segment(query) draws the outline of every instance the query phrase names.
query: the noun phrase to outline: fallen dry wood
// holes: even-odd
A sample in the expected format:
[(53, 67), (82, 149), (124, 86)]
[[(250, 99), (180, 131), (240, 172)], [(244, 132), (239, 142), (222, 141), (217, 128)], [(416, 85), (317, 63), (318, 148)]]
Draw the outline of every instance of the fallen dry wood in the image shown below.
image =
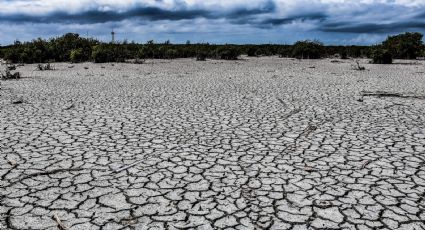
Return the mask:
[(64, 107), (63, 110), (69, 110), (75, 107), (75, 104), (71, 103), (73, 104), (69, 104)]
[(359, 61), (356, 60), (355, 63), (356, 61), (356, 65), (352, 65), (352, 68), (355, 70), (363, 71), (366, 70), (365, 67), (360, 65)]
[(10, 159), (7, 160), (8, 162), (13, 168), (17, 166), (17, 162), (13, 160), (8, 160)]
[(303, 136), (304, 134), (307, 138), (309, 134), (317, 129), (317, 126), (312, 124), (309, 124), (307, 128), (303, 131)]
[(375, 97), (391, 97), (406, 98), (421, 99), (425, 99), (425, 95), (415, 95), (398, 93), (381, 91), (372, 92), (368, 91), (362, 91), (361, 94), (361, 96), (366, 97), (364, 96)]
[(111, 174), (114, 173), (118, 173), (122, 171), (126, 170), (135, 166), (146, 161), (159, 156), (161, 154), (167, 151), (170, 151), (176, 148), (177, 147), (172, 147), (172, 148), (165, 150), (157, 152), (153, 152), (149, 154), (145, 154), (142, 158), (142, 159), (136, 161), (128, 165), (123, 166), (119, 168), (115, 169), (112, 170)]
[(281, 104), (285, 105), (285, 103), (282, 99), (278, 98), (277, 99)]
[(64, 225), (60, 219), (57, 214), (54, 214), (54, 218), (58, 225), (58, 228), (61, 230), (68, 230), (69, 228)]
[(32, 173), (19, 178), (17, 180), (13, 181), (8, 185), (11, 186), (24, 180), (39, 176), (46, 176), (59, 173), (65, 172), (80, 171), (85, 170), (82, 168), (67, 168), (63, 169), (56, 169), (48, 171)]
[(148, 158), (148, 157), (143, 158), (145, 159), (139, 160), (129, 165), (125, 166), (122, 167), (117, 169), (113, 170), (113, 173), (118, 173), (127, 169), (134, 167), (134, 166), (143, 162), (149, 159)]
[(369, 164), (373, 161), (370, 160), (366, 160), (365, 163), (364, 161), (361, 167), (361, 169), (363, 169)]

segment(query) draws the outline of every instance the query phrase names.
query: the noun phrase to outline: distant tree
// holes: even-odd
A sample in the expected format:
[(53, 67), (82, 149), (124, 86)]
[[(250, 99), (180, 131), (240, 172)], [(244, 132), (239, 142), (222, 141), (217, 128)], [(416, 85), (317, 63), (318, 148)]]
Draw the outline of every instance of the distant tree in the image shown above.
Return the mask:
[(406, 33), (394, 36), (389, 36), (382, 44), (384, 49), (391, 53), (394, 58), (403, 59), (415, 59), (419, 54), (420, 56), (420, 51), (423, 45), (422, 39), (423, 35), (420, 33)]

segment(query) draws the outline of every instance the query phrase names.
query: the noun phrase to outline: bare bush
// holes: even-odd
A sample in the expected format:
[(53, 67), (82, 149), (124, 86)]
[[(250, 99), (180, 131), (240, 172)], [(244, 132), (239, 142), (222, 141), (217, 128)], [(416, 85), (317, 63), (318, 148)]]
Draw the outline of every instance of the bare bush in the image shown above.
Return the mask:
[(12, 70), (16, 70), (16, 66), (12, 64), (8, 65), (7, 64), (6, 69), (7, 69), (11, 71)]
[(11, 72), (7, 67), (4, 71), (0, 71), (0, 75), (1, 79), (2, 80), (19, 79), (21, 76), (19, 72), (11, 73)]
[(367, 69), (363, 66), (361, 66), (358, 60), (354, 61), (357, 63), (355, 64), (353, 64), (352, 67), (354, 70), (363, 71)]
[(49, 63), (48, 63), (44, 65), (40, 64), (37, 65), (37, 69), (40, 71), (50, 70), (54, 70), (54, 67)]

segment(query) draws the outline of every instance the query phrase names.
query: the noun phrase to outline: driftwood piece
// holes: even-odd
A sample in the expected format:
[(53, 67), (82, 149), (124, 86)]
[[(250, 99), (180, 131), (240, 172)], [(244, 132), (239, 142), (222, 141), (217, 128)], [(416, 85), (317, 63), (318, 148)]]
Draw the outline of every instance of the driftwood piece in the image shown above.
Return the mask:
[(145, 158), (141, 160), (140, 160), (128, 165), (122, 167), (114, 170), (113, 169), (113, 173), (118, 173), (127, 169), (134, 167), (134, 166), (143, 162), (149, 159)]
[(356, 62), (356, 65), (352, 65), (352, 67), (354, 70), (363, 71), (367, 69), (363, 66), (361, 66), (358, 60), (354, 61)]
[(21, 104), (25, 101), (21, 98), (16, 98), (12, 100), (11, 103), (14, 104)]
[(176, 148), (174, 147), (171, 148), (166, 150), (155, 152), (149, 154), (145, 154), (142, 158), (142, 159), (136, 161), (128, 165), (122, 166), (121, 168), (113, 169), (111, 173), (118, 173), (122, 171), (126, 170), (144, 162), (158, 156), (166, 151), (170, 151)]
[(364, 96), (373, 97), (380, 97), (378, 98), (385, 97), (389, 97), (406, 98), (421, 99), (425, 99), (425, 95), (419, 95), (405, 94), (392, 92), (378, 91), (374, 92), (366, 91), (362, 91), (361, 94), (361, 96), (366, 97)]
[(373, 161), (370, 160), (366, 160), (365, 163), (364, 161), (361, 167), (361, 169), (363, 169), (369, 164)]
[(75, 104), (72, 103), (67, 105), (62, 109), (65, 110), (69, 110), (75, 107)]
[(317, 130), (318, 127), (317, 126), (313, 124), (309, 124), (307, 128), (303, 131), (303, 133), (307, 138), (308, 136), (308, 135), (316, 130)]
[(55, 221), (57, 222), (58, 226), (59, 229), (62, 230), (68, 230), (69, 228), (63, 224), (58, 215), (56, 214), (53, 215)]
[(14, 160), (8, 160), (10, 159), (7, 160), (8, 162), (13, 168), (17, 166), (17, 162)]
[(47, 176), (59, 173), (65, 172), (80, 171), (85, 170), (82, 168), (65, 168), (61, 169), (55, 169), (47, 171), (39, 172), (34, 173), (23, 176), (10, 183), (9, 186), (12, 185), (16, 184), (24, 180), (33, 178), (34, 177), (43, 176)]

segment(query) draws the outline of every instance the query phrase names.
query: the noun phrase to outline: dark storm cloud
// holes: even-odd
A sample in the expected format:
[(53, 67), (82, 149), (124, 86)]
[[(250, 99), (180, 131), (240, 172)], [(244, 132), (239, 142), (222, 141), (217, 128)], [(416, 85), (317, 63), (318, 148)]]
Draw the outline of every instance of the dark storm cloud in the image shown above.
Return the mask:
[(167, 20), (179, 20), (200, 18), (213, 19), (221, 19), (219, 18), (229, 19), (244, 18), (261, 14), (271, 13), (275, 11), (276, 7), (275, 3), (272, 1), (268, 1), (259, 7), (252, 9), (240, 7), (236, 9), (225, 12), (220, 12), (212, 10), (196, 9), (181, 9), (169, 10), (156, 7), (148, 7), (138, 6), (122, 12), (93, 10), (90, 10), (79, 13), (73, 14), (66, 12), (55, 12), (44, 15), (37, 16), (24, 14), (0, 14), (0, 21), (5, 21), (19, 23), (29, 22), (34, 23), (69, 23), (88, 24), (121, 21), (128, 19), (138, 18), (150, 21)]
[(416, 14), (414, 17), (414, 18), (419, 19), (425, 19), (425, 12), (423, 12)]
[(284, 18), (272, 18), (266, 19), (261, 22), (261, 24), (278, 25), (290, 24), (291, 23), (295, 21), (300, 21), (313, 20), (324, 21), (328, 16), (323, 13), (312, 13), (310, 14), (297, 15), (293, 16)]
[(66, 12), (57, 12), (40, 16), (35, 16), (22, 14), (6, 15), (0, 15), (0, 21), (18, 22), (49, 23), (53, 22), (56, 23), (74, 23), (83, 24), (102, 23), (116, 21), (121, 21), (126, 19), (141, 18), (152, 21), (161, 20), (175, 20), (192, 19), (200, 17), (211, 17), (211, 13), (204, 10), (167, 10), (155, 7), (138, 7), (124, 12), (104, 11), (91, 10), (75, 14), (70, 14)]
[[(231, 11), (228, 13), (221, 13), (221, 17), (223, 17), (229, 19), (242, 18), (247, 17), (264, 14), (271, 13), (275, 12), (277, 7), (275, 3), (275, 2), (271, 1), (271, 0), (264, 3), (259, 7), (252, 9), (245, 8), (241, 8)], [(215, 15), (219, 17), (220, 14)]]
[(330, 23), (322, 25), (319, 30), (325, 32), (351, 33), (385, 33), (398, 32), (413, 29), (425, 29), (425, 22), (408, 21), (406, 22), (401, 22), (381, 24), (375, 23), (352, 24), (348, 22), (336, 23)]

